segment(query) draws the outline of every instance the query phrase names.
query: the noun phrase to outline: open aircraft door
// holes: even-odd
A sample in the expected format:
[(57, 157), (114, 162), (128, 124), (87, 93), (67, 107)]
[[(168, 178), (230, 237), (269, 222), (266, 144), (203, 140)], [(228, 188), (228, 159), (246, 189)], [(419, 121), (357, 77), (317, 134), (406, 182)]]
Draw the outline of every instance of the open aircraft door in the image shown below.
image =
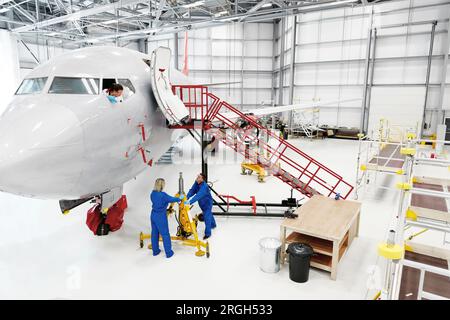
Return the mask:
[(170, 125), (177, 124), (189, 118), (189, 113), (184, 104), (177, 95), (174, 94), (172, 90), (172, 85), (170, 82), (170, 72), (171, 50), (165, 47), (159, 47), (153, 51), (151, 57), (151, 80), (153, 93), (160, 109), (168, 121)]

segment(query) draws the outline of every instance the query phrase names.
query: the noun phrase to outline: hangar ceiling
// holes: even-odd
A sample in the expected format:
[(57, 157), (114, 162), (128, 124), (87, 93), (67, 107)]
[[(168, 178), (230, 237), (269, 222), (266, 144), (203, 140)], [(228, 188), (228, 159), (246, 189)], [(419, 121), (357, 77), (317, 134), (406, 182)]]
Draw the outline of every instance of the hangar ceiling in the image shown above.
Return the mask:
[(381, 0), (307, 0), (303, 1), (291, 0), (265, 0), (259, 1), (247, 0), (185, 0), (181, 1), (169, 0), (121, 0), (117, 1), (99, 0), (0, 0), (0, 28), (8, 29), (17, 34), (25, 41), (37, 37), (50, 41), (56, 41), (60, 43), (69, 43), (81, 46), (98, 42), (123, 41), (149, 38), (157, 34), (175, 33), (186, 30), (210, 27), (232, 22), (240, 22), (271, 21), (287, 15), (313, 11), (330, 9), (338, 7), (359, 6), (383, 1)]

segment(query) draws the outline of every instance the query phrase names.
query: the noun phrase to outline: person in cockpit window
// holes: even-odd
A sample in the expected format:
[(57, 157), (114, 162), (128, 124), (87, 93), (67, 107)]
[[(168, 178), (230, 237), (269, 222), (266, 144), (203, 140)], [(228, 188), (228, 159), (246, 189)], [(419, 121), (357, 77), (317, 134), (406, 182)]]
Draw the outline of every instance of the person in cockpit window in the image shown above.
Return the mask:
[(124, 89), (122, 85), (121, 84), (113, 83), (109, 89), (107, 89), (107, 96), (109, 101), (113, 104), (117, 103), (118, 102), (123, 102), (123, 91)]

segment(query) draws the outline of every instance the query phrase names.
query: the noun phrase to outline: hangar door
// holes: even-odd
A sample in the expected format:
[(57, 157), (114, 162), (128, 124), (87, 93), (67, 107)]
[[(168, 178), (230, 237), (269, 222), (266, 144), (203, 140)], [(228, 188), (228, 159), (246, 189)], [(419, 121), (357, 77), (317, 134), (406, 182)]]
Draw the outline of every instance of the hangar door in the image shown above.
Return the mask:
[(389, 125), (389, 135), (392, 141), (401, 141), (402, 131), (420, 129), (422, 125), (423, 112), (425, 95), (425, 87), (375, 87), (372, 88), (370, 113), (369, 116), (368, 133), (370, 137), (374, 133), (375, 138), (377, 133), (381, 119), (385, 119)]

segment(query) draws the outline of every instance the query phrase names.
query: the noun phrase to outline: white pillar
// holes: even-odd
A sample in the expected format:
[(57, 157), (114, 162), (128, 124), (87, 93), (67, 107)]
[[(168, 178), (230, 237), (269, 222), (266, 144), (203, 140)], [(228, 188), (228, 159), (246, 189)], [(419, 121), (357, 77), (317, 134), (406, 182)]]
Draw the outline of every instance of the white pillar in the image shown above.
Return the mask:
[(10, 31), (0, 30), (0, 115), (4, 111), (9, 102), (16, 90), (20, 80), (19, 73), (19, 61), (17, 47), (17, 41)]

